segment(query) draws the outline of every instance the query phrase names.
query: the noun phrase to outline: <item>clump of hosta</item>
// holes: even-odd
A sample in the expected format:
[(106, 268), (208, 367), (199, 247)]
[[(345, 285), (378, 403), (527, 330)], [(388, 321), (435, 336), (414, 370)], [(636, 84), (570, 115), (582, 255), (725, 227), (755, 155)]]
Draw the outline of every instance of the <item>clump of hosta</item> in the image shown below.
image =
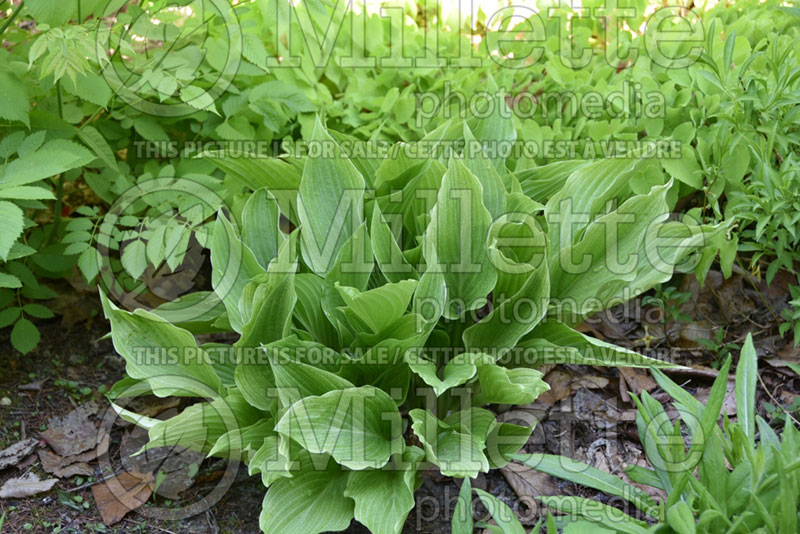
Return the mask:
[[(529, 437), (533, 427), (498, 420), (496, 406), (529, 404), (548, 388), (536, 366), (564, 362), (600, 365), (660, 365), (657, 361), (586, 336), (572, 328), (590, 314), (661, 283), (715, 231), (667, 219), (670, 181), (655, 160), (641, 157), (561, 164), (537, 174), (528, 170), (522, 184), (500, 158), (487, 158), (492, 142), (515, 140), (508, 120), (496, 115), (475, 122), (445, 124), (417, 144), (399, 144), (383, 159), (346, 155), (340, 148), (366, 145), (317, 125), (314, 142), (327, 149), (325, 158), (213, 160), (233, 178), (242, 180), (253, 191), (230, 213), (219, 212), (211, 244), (214, 295), (198, 295), (186, 302), (209, 303), (201, 317), (189, 318), (162, 310), (126, 312), (104, 300), (116, 349), (127, 359), (128, 384), (138, 392), (206, 398), (167, 421), (144, 420), (154, 445), (177, 443), (213, 454), (241, 457), (267, 487), (260, 524), (264, 532), (309, 534), (345, 529), (354, 518), (376, 534), (397, 533), (413, 506), (419, 471), (433, 467), (453, 477), (471, 477), (508, 462)], [(240, 334), (234, 345), (198, 344), (191, 331), (226, 330)], [(632, 177), (644, 173), (656, 184), (647, 194), (633, 194), (628, 185)], [(534, 199), (524, 193), (544, 186), (556, 192)]]

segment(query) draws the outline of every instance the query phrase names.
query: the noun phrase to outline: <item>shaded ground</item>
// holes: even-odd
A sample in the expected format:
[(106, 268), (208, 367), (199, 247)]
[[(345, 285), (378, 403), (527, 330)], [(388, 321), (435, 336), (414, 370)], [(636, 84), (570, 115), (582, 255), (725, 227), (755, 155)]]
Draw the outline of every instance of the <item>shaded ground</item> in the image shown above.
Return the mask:
[[(771, 288), (741, 272), (725, 282), (713, 271), (703, 289), (689, 276), (678, 287), (685, 295), (659, 306), (641, 299), (616, 307), (581, 326), (591, 335), (688, 366), (670, 376), (702, 401), (722, 360), (729, 352), (735, 356), (747, 332), (754, 334), (760, 363), (759, 404), (762, 415), (780, 425), (783, 417), (793, 417), (800, 404), (800, 380), (794, 370), (800, 369), (800, 353), (777, 334), (780, 310), (787, 302), (786, 281), (780, 274)], [(231, 480), (225, 479), (225, 464), (218, 460), (201, 460), (188, 488), (178, 487), (174, 499), (155, 494), (139, 511), (130, 513), (116, 526), (105, 527), (91, 489), (104, 471), (97, 462), (90, 462), (94, 473), (62, 478), (50, 492), (26, 499), (0, 499), (0, 515), (7, 514), (3, 532), (219, 533), (258, 533), (258, 516), (264, 492), (258, 477), (248, 478), (244, 468)], [(73, 302), (74, 309), (83, 311), (78, 320), (40, 322), (43, 343), (32, 353), (23, 357), (10, 347), (8, 328), (0, 333), (0, 450), (25, 438), (40, 438), (52, 416), (62, 416), (92, 400), (105, 407), (104, 392), (125, 373), (123, 363), (104, 336), (108, 324), (86, 312), (98, 306), (92, 297)], [(669, 402), (646, 371), (574, 366), (549, 366), (543, 370), (552, 389), (533, 404), (499, 414), (509, 422), (539, 420), (536, 430), (524, 451), (567, 455), (623, 477), (623, 465), (644, 462), (634, 423), (635, 414), (629, 393), (650, 392), (658, 401)], [(525, 525), (534, 525), (541, 511), (535, 496), (550, 494), (582, 495), (623, 507), (601, 494), (514, 465), (479, 476), (472, 486), (485, 489), (509, 504)], [(406, 522), (404, 533), (447, 533), (461, 482), (426, 471), (416, 495), (417, 505)], [(222, 498), (209, 510), (180, 521), (147, 517), (150, 513), (178, 508), (212, 492), (224, 479), (229, 487)], [(117, 425), (110, 435), (107, 468), (118, 472), (137, 437), (131, 425)], [(51, 479), (34, 454), (32, 463), (0, 470), (0, 483), (29, 472)], [(723, 408), (730, 416), (736, 415), (732, 395)], [(347, 533), (367, 533), (355, 521)], [(482, 506), (475, 506), (476, 516), (486, 513)], [(160, 409), (181, 409), (176, 403)]]

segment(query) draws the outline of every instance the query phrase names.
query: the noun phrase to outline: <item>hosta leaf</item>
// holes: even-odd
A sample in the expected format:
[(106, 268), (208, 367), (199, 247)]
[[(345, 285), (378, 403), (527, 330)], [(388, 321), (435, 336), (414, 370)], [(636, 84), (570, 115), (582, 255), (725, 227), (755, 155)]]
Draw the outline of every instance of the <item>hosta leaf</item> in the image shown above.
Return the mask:
[(352, 383), (337, 375), (301, 361), (273, 357), (270, 361), (280, 401), (283, 405), (288, 407), (303, 398), (314, 396), (321, 396), (333, 390), (349, 389), (355, 387)]
[[(252, 293), (252, 314), (247, 318), (247, 322), (242, 325), (241, 337), (235, 344), (239, 347), (256, 347), (276, 341), (288, 335), (291, 324), (292, 313), (296, 300), (296, 295), (294, 289), (294, 273), (272, 273), (267, 276), (266, 280), (258, 284), (256, 288)], [(244, 299), (250, 298), (250, 292), (244, 291)]]
[(542, 393), (549, 390), (549, 386), (542, 379), (543, 375), (539, 370), (524, 368), (516, 368), (510, 369), (491, 363), (478, 366), (478, 375), (481, 388), (479, 394), (475, 397), (475, 402), (480, 405), (489, 404), (527, 404), (532, 402)]
[(641, 161), (637, 159), (609, 158), (580, 166), (572, 172), (563, 187), (550, 198), (545, 207), (545, 216), (547, 223), (550, 248), (556, 258), (560, 251), (573, 243), (581, 230), (589, 224), (592, 217), (606, 208), (606, 204), (609, 200), (616, 199), (629, 188), (628, 181), (631, 176), (638, 168)]
[(279, 229), (280, 213), (277, 201), (267, 188), (263, 188), (254, 192), (247, 201), (242, 213), (242, 241), (251, 250), (261, 266), (266, 269), (270, 261), (278, 255), (279, 245), (287, 238)]
[(411, 278), (415, 279), (420, 276), (404, 256), (388, 225), (384, 220), (377, 203), (373, 207), (370, 231), (371, 244), (373, 253), (381, 271), (389, 282), (398, 282)]
[(356, 230), (354, 234), (345, 241), (330, 269), (325, 276), (325, 280), (333, 284), (338, 283), (344, 286), (352, 287), (363, 291), (367, 286), (374, 264), (370, 241), (367, 231), (366, 223), (362, 223)]
[(451, 530), (452, 534), (474, 534), (472, 503), (472, 493), (471, 482), (469, 478), (464, 478), (460, 489), (458, 498), (453, 515)]
[(150, 440), (144, 449), (176, 445), (200, 452), (207, 453), (212, 449), (220, 437), (232, 431), (252, 425), (260, 418), (260, 413), (249, 405), (238, 395), (232, 395), (224, 398), (218, 398), (210, 402), (201, 402), (188, 407), (178, 415), (157, 423), (148, 430)]
[(325, 315), (322, 306), (322, 299), (327, 282), (313, 273), (298, 273), (295, 277), (295, 289), (297, 297), (294, 316), (298, 323), (300, 328), (304, 329), (317, 341), (327, 346), (333, 347), (338, 346), (338, 333)]
[(631, 298), (672, 277), (676, 265), (680, 263), (692, 252), (709, 241), (720, 228), (695, 225), (678, 221), (661, 224), (666, 220), (668, 210), (665, 197), (672, 182), (664, 186), (654, 187), (648, 195), (637, 195), (624, 202), (617, 210), (597, 218), (586, 230), (580, 240), (571, 247), (564, 247), (557, 256), (550, 261), (551, 293), (560, 304), (551, 307), (550, 313), (572, 323), (577, 322), (592, 312), (605, 308), (611, 303)]
[(458, 430), (441, 421), (428, 411), (420, 409), (414, 409), (409, 412), (412, 422), (412, 429), (424, 446), (428, 460), (437, 465), (443, 474), (449, 476), (475, 478), (479, 472), (487, 472), (489, 468), (489, 463), (483, 452), (485, 436), (475, 436), (466, 429)]
[(265, 188), (276, 198), (283, 214), (288, 217), (293, 217), (296, 212), (296, 200), (301, 180), (301, 174), (295, 166), (283, 159), (251, 156), (245, 157), (239, 157), (235, 155), (228, 155), (224, 152), (207, 151), (198, 156), (204, 158), (253, 191)]
[(465, 166), (477, 178), (481, 185), (483, 203), (494, 219), (500, 216), (505, 212), (505, 205), (506, 189), (494, 163), (481, 151), (475, 151), (478, 141), (465, 123), (464, 139), (466, 143), (468, 152), (463, 161)]
[(477, 371), (477, 362), (483, 361), (490, 362), (491, 358), (487, 355), (475, 353), (462, 353), (455, 356), (445, 365), (441, 379), (439, 378), (436, 363), (427, 359), (413, 350), (405, 353), (405, 360), (414, 373), (421, 377), (424, 382), (433, 388), (438, 397), (449, 389), (463, 384), (473, 378)]
[(512, 455), (516, 454), (528, 441), (534, 429), (535, 424), (527, 425), (519, 425), (506, 422), (498, 422), (487, 437), (486, 444), (486, 453), (492, 468), (499, 468), (503, 467), (512, 461)]
[(331, 466), (324, 470), (307, 468), (289, 478), (280, 478), (274, 481), (267, 492), (263, 502), (259, 523), (261, 530), (266, 534), (318, 534), (322, 532), (339, 531), (346, 529), (354, 516), (354, 502), (344, 494), (350, 472), (342, 470), (331, 461)]
[(587, 336), (560, 322), (551, 319), (540, 324), (518, 345), (522, 348), (537, 348), (542, 351), (533, 359), (525, 361), (528, 365), (546, 363), (560, 363), (636, 367), (673, 367), (673, 364), (644, 356), (634, 351)]
[(245, 286), (252, 279), (258, 275), (264, 274), (265, 270), (261, 267), (250, 249), (243, 244), (231, 223), (225, 216), (220, 213), (217, 218), (214, 229), (211, 249), (212, 271), (212, 283), (215, 292), (222, 300), (228, 313), (231, 326), (238, 332), (242, 332), (243, 320), (239, 307), (239, 301)]
[(514, 347), (520, 339), (533, 329), (546, 314), (550, 291), (549, 271), (543, 265), (531, 272), (523, 286), (517, 293), (494, 308), (490, 314), (464, 331), (463, 338), (466, 349), (489, 352), (496, 356), (500, 356), (506, 351)]
[(403, 468), (390, 464), (383, 470), (368, 470), (351, 472), (344, 495), (355, 501), (355, 519), (365, 526), (374, 534), (399, 534), (409, 511), (415, 506), (414, 493), (417, 464), (424, 456), (423, 451), (416, 447), (407, 447), (402, 456)]
[(174, 326), (158, 316), (143, 309), (137, 309), (133, 312), (120, 310), (101, 292), (101, 299), (104, 311), (112, 326), (112, 338), (115, 349), (126, 360), (126, 371), (131, 378), (148, 380), (154, 394), (162, 397), (172, 395), (209, 397), (220, 393), (221, 384), (206, 353), (198, 347), (194, 337), (187, 331)]
[[(490, 73), (487, 77), (487, 92), (492, 95), (494, 100), (491, 104), (491, 113), (486, 116), (481, 113), (475, 118), (471, 120), (469, 125), (476, 138), (486, 149), (498, 151), (502, 144), (510, 145), (517, 139), (517, 133), (514, 124), (513, 116), (506, 103), (504, 91), (499, 89)], [(504, 168), (504, 161), (500, 156), (491, 160), (499, 172)]]
[(442, 272), (447, 289), (444, 316), (455, 320), (468, 311), (485, 305), (487, 296), (494, 286), (498, 275), (489, 260), (486, 248), (486, 241), (492, 217), (483, 204), (481, 186), (477, 179), (460, 160), (452, 158), (443, 179), (436, 205), (433, 209), (430, 223), (425, 233), (423, 249), (428, 271)]
[(323, 395), (304, 398), (292, 405), (276, 426), (278, 431), (298, 442), (308, 451), (314, 453), (328, 453), (340, 464), (353, 469), (378, 468), (386, 464), (392, 454), (402, 449), (401, 416), (394, 401), (384, 392), (371, 386), (331, 391)]
[(298, 199), (298, 213), (301, 226), (301, 246), (304, 260), (316, 274), (325, 275), (334, 266), (334, 261), (347, 240), (354, 234), (358, 226), (363, 220), (364, 179), (327, 132), (318, 118), (311, 141), (334, 148), (334, 157), (308, 159), (303, 170)]
[(208, 456), (213, 456), (233, 458), (239, 459), (241, 455), (247, 460), (250, 456), (261, 448), (265, 440), (269, 437), (278, 437), (274, 429), (274, 420), (269, 419), (262, 419), (249, 425), (238, 428), (233, 428), (218, 438), (211, 449), (208, 452)]
[(250, 475), (261, 473), (262, 482), (265, 486), (269, 486), (277, 479), (291, 476), (292, 474), (289, 469), (290, 460), (284, 456), (279, 451), (279, 435), (274, 435), (265, 437), (263, 443), (249, 458), (248, 473)]
[(406, 280), (400, 282), (387, 284), (363, 293), (352, 287), (336, 286), (347, 307), (344, 311), (346, 314), (350, 313), (354, 315), (374, 333), (379, 333), (405, 313), (417, 286), (417, 280)]

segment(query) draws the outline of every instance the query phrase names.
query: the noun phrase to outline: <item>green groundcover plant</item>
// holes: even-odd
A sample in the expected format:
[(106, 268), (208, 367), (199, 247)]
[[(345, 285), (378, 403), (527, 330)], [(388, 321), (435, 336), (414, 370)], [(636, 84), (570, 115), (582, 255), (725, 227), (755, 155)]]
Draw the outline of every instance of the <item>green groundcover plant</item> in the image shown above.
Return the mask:
[[(312, 139), (316, 114), (324, 113), (326, 126), (358, 138), (387, 143), (419, 140), (449, 119), (472, 116), (488, 94), (507, 98), (516, 141), (536, 148), (529, 156), (512, 155), (505, 164), (516, 173), (525, 193), (541, 203), (562, 186), (568, 173), (554, 171), (565, 159), (615, 157), (630, 143), (680, 142), (678, 157), (660, 158), (657, 173), (649, 167), (631, 178), (631, 190), (641, 195), (673, 178), (667, 197), (671, 207), (680, 197), (697, 218), (738, 222), (739, 229), (721, 250), (720, 267), (727, 276), (738, 251), (770, 281), (780, 268), (793, 272), (797, 246), (796, 171), (799, 59), (796, 43), (800, 32), (798, 10), (777, 0), (740, 2), (676, 9), (668, 6), (651, 15), (645, 0), (618, 0), (619, 17), (589, 16), (582, 10), (603, 7), (598, 1), (576, 9), (563, 2), (535, 1), (513, 16), (503, 3), (484, 2), (475, 11), (455, 9), (453, 3), (405, 1), (388, 15), (353, 2), (262, 0), (228, 3), (214, 0), (133, 2), (35, 0), (5, 5), (0, 54), (0, 162), (16, 171), (31, 164), (31, 183), (0, 183), (0, 210), (6, 223), (0, 244), (0, 325), (16, 328), (12, 341), (23, 354), (34, 349), (39, 335), (31, 319), (52, 316), (37, 302), (54, 296), (42, 279), (69, 276), (76, 265), (90, 283), (98, 281), (110, 292), (148, 293), (141, 274), (180, 271), (187, 249), (197, 242), (204, 247), (208, 218), (175, 202), (176, 216), (162, 217), (162, 207), (137, 204), (115, 222), (102, 219), (126, 194), (156, 177), (177, 177), (200, 181), (228, 202), (242, 192), (207, 161), (192, 158), (206, 144), (264, 143), (267, 155), (278, 155), (277, 145)], [(646, 28), (683, 32), (687, 39), (670, 39), (654, 48)], [(800, 341), (799, 307), (784, 311), (783, 334), (792, 329)], [(518, 35), (540, 25), (546, 37), (535, 47)], [(93, 193), (73, 202), (70, 197), (76, 190)], [(686, 57), (690, 64), (673, 65), (668, 59)]]
[[(511, 458), (553, 476), (574, 482), (624, 500), (650, 519), (649, 524), (607, 504), (578, 497), (560, 496), (538, 497), (547, 506), (568, 515), (559, 517), (560, 524), (571, 524), (574, 532), (677, 534), (746, 533), (796, 533), (798, 528), (797, 502), (800, 497), (800, 480), (798, 454), (800, 433), (788, 417), (781, 437), (756, 413), (755, 400), (757, 376), (757, 361), (752, 339), (749, 334), (742, 349), (736, 372), (735, 394), (737, 405), (737, 422), (731, 422), (726, 415), (720, 427), (719, 416), (725, 398), (730, 364), (728, 358), (715, 381), (705, 406), (658, 369), (652, 369), (657, 382), (671, 397), (678, 416), (673, 423), (664, 407), (645, 392), (635, 400), (638, 409), (636, 423), (651, 469), (635, 465), (626, 467), (626, 473), (634, 482), (664, 491), (667, 499), (657, 503), (643, 490), (615, 476), (569, 458), (538, 454), (514, 454)], [(500, 520), (501, 532), (525, 532), (506, 506), (493, 501), (487, 505)], [(462, 514), (454, 524), (454, 530), (465, 521)], [(479, 494), (483, 501), (492, 501), (493, 497)], [(467, 500), (469, 488), (461, 490)]]
[[(432, 465), (448, 476), (470, 477), (507, 463), (528, 438), (533, 428), (499, 421), (488, 406), (528, 404), (548, 388), (536, 366), (547, 363), (648, 366), (670, 365), (581, 334), (573, 327), (591, 313), (638, 294), (668, 279), (676, 267), (691, 269), (696, 251), (718, 237), (723, 229), (668, 218), (667, 184), (636, 195), (630, 189), (630, 177), (656, 162), (645, 156), (580, 162), (544, 205), (529, 197), (501, 159), (488, 159), (480, 148), (489, 140), (515, 135), (500, 113), (479, 120), (447, 122), (417, 144), (397, 144), (386, 158), (347, 158), (339, 143), (356, 141), (316, 123), (312, 141), (329, 148), (327, 157), (256, 159), (205, 155), (252, 185), (253, 192), (241, 208), (218, 214), (210, 241), (214, 294), (199, 293), (150, 311), (126, 311), (102, 298), (116, 350), (126, 359), (128, 376), (109, 395), (115, 399), (145, 394), (205, 398), (166, 421), (151, 420), (116, 406), (121, 415), (149, 429), (150, 447), (176, 444), (221, 457), (242, 459), (267, 487), (260, 523), (264, 532), (304, 534), (342, 530), (355, 518), (376, 534), (399, 532), (412, 505), (420, 471)], [(212, 327), (239, 336), (233, 344), (211, 342), (200, 345), (192, 334)]]

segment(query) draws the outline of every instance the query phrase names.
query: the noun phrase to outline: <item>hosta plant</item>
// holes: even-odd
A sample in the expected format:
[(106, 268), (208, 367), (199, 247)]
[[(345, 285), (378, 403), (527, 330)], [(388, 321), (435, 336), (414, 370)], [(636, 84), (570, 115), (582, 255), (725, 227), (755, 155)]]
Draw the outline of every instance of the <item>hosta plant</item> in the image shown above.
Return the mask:
[[(399, 532), (412, 506), (420, 471), (433, 466), (449, 477), (473, 477), (505, 463), (527, 440), (533, 428), (497, 420), (491, 406), (528, 404), (548, 388), (536, 366), (547, 363), (652, 366), (667, 364), (586, 336), (573, 327), (589, 314), (636, 295), (665, 280), (718, 230), (668, 218), (667, 186), (654, 187), (645, 194), (632, 194), (629, 177), (659, 164), (646, 157), (617, 158), (579, 165), (544, 205), (527, 195), (500, 158), (489, 159), (482, 150), (496, 140), (514, 138), (514, 128), (498, 114), (477, 121), (446, 123), (417, 144), (397, 144), (383, 158), (343, 153), (360, 143), (345, 135), (328, 131), (318, 120), (313, 138), (324, 157), (256, 159), (212, 157), (222, 169), (254, 190), (243, 205), (218, 213), (210, 244), (214, 293), (224, 306), (203, 305), (215, 298), (205, 293), (186, 300), (186, 308), (125, 311), (104, 298), (116, 350), (126, 359), (128, 377), (112, 391), (112, 397), (148, 394), (205, 398), (165, 422), (143, 418), (119, 408), (119, 412), (149, 429), (151, 445), (177, 444), (219, 456), (241, 458), (268, 486), (260, 522), (264, 532), (306, 534), (345, 529), (354, 518), (377, 534)], [(191, 331), (210, 325), (236, 334), (234, 344), (198, 343)]]
[[(766, 533), (787, 534), (797, 532), (799, 520), (797, 506), (800, 501), (800, 433), (788, 417), (781, 437), (756, 413), (755, 402), (757, 375), (756, 351), (749, 334), (740, 355), (736, 373), (735, 393), (737, 408), (737, 422), (731, 422), (726, 415), (720, 427), (719, 419), (726, 393), (730, 358), (724, 364), (705, 405), (658, 370), (653, 370), (657, 383), (671, 396), (678, 415), (674, 422), (662, 405), (645, 392), (635, 400), (638, 408), (636, 420), (640, 438), (651, 467), (629, 466), (625, 472), (637, 484), (657, 488), (666, 493), (666, 499), (657, 503), (643, 490), (615, 476), (571, 459), (547, 455), (512, 455), (515, 459), (533, 468), (623, 499), (650, 521), (645, 522), (608, 505), (577, 497), (559, 496), (539, 497), (545, 504), (568, 515), (567, 520), (582, 525), (589, 523), (600, 532), (665, 534)], [(685, 442), (684, 433), (688, 433), (691, 441)]]

